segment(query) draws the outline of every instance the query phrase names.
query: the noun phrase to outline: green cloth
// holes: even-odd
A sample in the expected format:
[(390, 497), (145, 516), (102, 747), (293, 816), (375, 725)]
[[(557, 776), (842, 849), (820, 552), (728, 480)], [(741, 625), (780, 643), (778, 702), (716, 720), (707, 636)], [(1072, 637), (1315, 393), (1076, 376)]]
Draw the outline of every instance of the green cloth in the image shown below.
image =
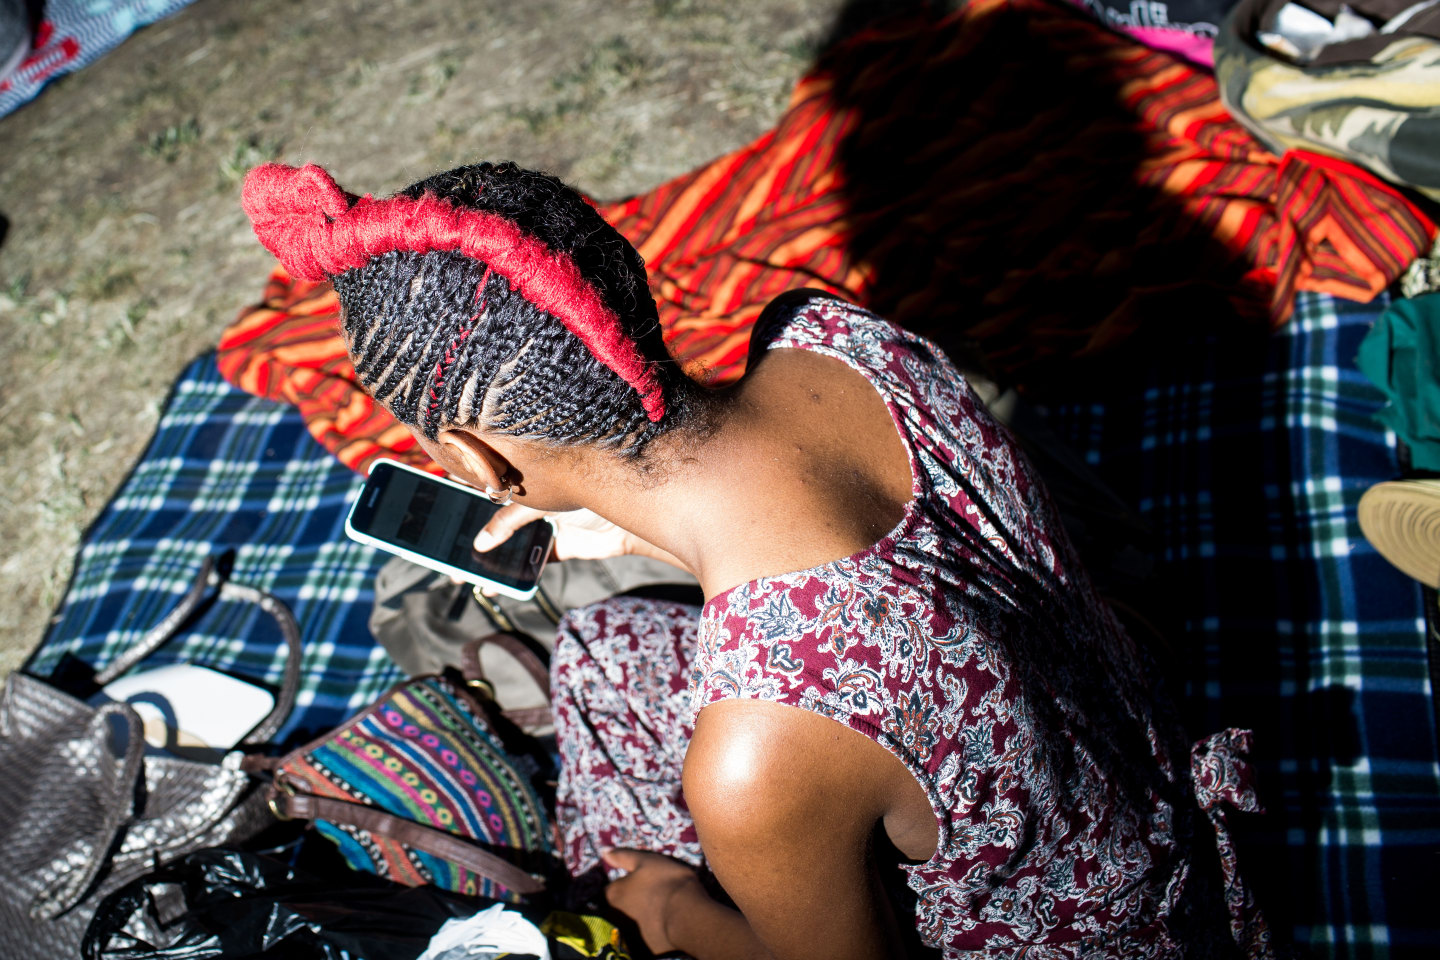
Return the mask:
[(1356, 359), (1359, 368), (1391, 401), (1376, 414), (1377, 419), (1393, 430), (1410, 447), (1412, 468), (1426, 471), (1440, 471), (1440, 293), (1431, 293), (1416, 298), (1397, 301), (1384, 312), (1361, 343)]

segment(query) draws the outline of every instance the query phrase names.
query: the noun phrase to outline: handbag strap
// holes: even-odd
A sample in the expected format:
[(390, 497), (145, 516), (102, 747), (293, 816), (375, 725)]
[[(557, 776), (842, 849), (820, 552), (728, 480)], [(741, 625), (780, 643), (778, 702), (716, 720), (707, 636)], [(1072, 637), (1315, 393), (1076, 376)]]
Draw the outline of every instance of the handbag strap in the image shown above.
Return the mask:
[(272, 812), (281, 819), (320, 819), (357, 828), (378, 837), (384, 837), (458, 865), (472, 872), (501, 884), (517, 894), (528, 895), (545, 890), (544, 878), (528, 872), (462, 837), (387, 813), (366, 805), (272, 787), (269, 796)]
[(266, 744), (272, 740), (289, 717), (295, 704), (301, 680), (302, 656), (302, 645), (299, 627), (288, 605), (272, 594), (252, 587), (227, 582), (222, 585), (220, 595), (222, 599), (234, 599), (255, 604), (272, 617), (282, 634), (286, 648), (286, 662), (275, 704), (270, 713), (241, 743), (240, 747), (253, 748)]
[(102, 686), (119, 677), (176, 637), (182, 627), (199, 609), (205, 601), (207, 589), (219, 584), (217, 598), (255, 604), (274, 619), (284, 639), (287, 657), (280, 687), (272, 710), (239, 746), (248, 748), (261, 746), (273, 738), (288, 718), (294, 707), (301, 679), (302, 649), (299, 627), (287, 605), (274, 595), (256, 588), (229, 582), (225, 572), (213, 557), (205, 557), (193, 583), (181, 601), (127, 651), (95, 676), (95, 684)]
[[(479, 585), (473, 585), (470, 592), (478, 606), (482, 609), (498, 630), (508, 632), (518, 631), (515, 623), (506, 610), (492, 598), (484, 593)], [(536, 591), (531, 600), (535, 607), (553, 624), (558, 626), (564, 615), (543, 586), (537, 583)]]
[(549, 671), (548, 667), (531, 646), (514, 633), (497, 632), (469, 640), (463, 645), (461, 653), (461, 670), (465, 680), (471, 684), (488, 684), (480, 658), (481, 649), (488, 644), (493, 644), (503, 649), (516, 659), (544, 693), (547, 702), (552, 702)]
[(207, 589), (221, 580), (213, 558), (207, 556), (202, 560), (201, 569), (184, 596), (176, 606), (151, 628), (134, 644), (112, 663), (95, 675), (95, 683), (102, 686), (116, 679), (178, 635), (180, 628), (198, 609), (204, 601)]

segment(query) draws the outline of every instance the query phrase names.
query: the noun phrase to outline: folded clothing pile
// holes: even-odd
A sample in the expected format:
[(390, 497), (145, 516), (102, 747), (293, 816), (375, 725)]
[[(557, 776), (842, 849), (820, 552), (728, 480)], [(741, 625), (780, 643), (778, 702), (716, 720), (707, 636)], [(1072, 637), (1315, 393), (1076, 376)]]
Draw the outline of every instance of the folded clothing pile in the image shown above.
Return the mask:
[(1357, 164), (1395, 184), (1412, 189), (1433, 201), (1440, 201), (1440, 0), (1356, 0), (1351, 5), (1334, 0), (1242, 0), (1227, 18), (1215, 46), (1215, 69), (1225, 107), (1270, 150), (1310, 150)]

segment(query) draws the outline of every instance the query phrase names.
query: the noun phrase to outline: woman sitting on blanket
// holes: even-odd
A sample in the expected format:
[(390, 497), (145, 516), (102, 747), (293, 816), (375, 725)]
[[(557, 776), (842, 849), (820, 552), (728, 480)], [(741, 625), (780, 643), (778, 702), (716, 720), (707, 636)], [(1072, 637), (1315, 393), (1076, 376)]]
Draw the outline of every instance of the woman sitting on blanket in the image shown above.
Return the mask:
[(551, 176), (485, 163), (434, 176), (385, 201), (345, 194), (320, 168), (259, 167), (246, 179), (245, 203), (260, 238), (296, 276), (332, 278), (343, 305), (344, 336), (359, 379), (446, 471), (508, 503), (476, 545), (485, 550), (540, 514), (559, 515), (559, 557), (648, 553), (695, 573), (705, 606), (619, 598), (570, 613), (558, 632), (553, 679), (562, 770), (557, 804), (566, 864), (574, 875), (607, 870), (609, 902), (635, 920), (650, 950), (706, 957), (898, 957), (915, 938), (951, 957), (1153, 957), (1267, 954), (1266, 935), (1196, 799), (1224, 834), (1221, 800), (1247, 801), (1240, 731), (1214, 737), (1188, 757), (1171, 711), (1152, 691), (1152, 669), (1093, 591), (1039, 482), (1014, 443), (935, 346), (839, 299), (801, 293), (777, 300), (756, 325), (746, 377), (720, 391), (694, 383), (667, 353), (640, 257), (581, 197)]

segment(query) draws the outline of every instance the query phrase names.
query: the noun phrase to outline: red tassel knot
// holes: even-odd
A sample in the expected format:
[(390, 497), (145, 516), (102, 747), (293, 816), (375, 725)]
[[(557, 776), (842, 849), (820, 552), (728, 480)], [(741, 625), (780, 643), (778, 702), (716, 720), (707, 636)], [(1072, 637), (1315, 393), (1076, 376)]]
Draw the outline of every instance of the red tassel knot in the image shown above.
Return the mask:
[(317, 282), (363, 266), (373, 257), (396, 250), (416, 252), (455, 251), (485, 263), (528, 301), (561, 321), (604, 364), (640, 394), (643, 408), (652, 423), (663, 418), (665, 407), (658, 379), (633, 340), (625, 334), (615, 313), (604, 303), (567, 254), (553, 250), (496, 213), (459, 208), (428, 193), (419, 198), (397, 196), (381, 201), (345, 193), (328, 173), (313, 163), (300, 168), (270, 163), (252, 169), (245, 179), (241, 201), (259, 239), (293, 276)]

